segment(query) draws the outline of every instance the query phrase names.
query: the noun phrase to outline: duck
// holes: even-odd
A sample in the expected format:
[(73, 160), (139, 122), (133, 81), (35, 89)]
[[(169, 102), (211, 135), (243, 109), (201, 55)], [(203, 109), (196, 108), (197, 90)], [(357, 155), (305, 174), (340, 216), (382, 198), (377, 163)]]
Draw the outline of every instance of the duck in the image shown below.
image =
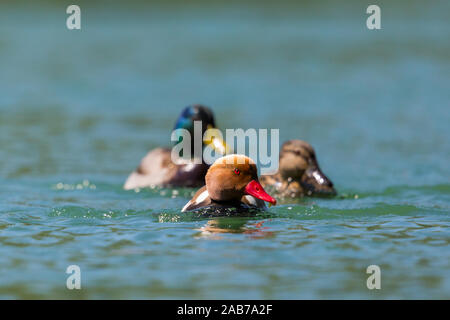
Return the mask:
[[(148, 187), (201, 187), (204, 183), (204, 179), (209, 167), (202, 159), (201, 163), (196, 163), (192, 159), (180, 164), (175, 164), (171, 158), (171, 149), (159, 147), (148, 152), (146, 156), (142, 159), (139, 165), (128, 177), (122, 188), (126, 190)], [(186, 129), (194, 138), (194, 121), (201, 121), (202, 137), (206, 130), (216, 128), (214, 114), (210, 108), (200, 104), (188, 105), (183, 109), (175, 124), (174, 129)], [(225, 145), (223, 141), (219, 141), (215, 138), (211, 141), (212, 147)], [(203, 147), (207, 144), (202, 141)], [(192, 148), (194, 148), (194, 143), (192, 143)], [(180, 142), (181, 138), (178, 136)]]
[(297, 198), (305, 196), (333, 196), (337, 194), (332, 182), (322, 171), (317, 160), (314, 148), (306, 141), (294, 139), (285, 142), (282, 146), (279, 157), (279, 169), (274, 175), (265, 175), (260, 178), (262, 186), (268, 189), (274, 189), (275, 193), (283, 197)]
[(220, 214), (225, 212), (238, 212), (236, 213), (248, 212), (252, 210), (263, 210), (267, 208), (265, 202), (275, 205), (277, 200), (268, 194), (261, 185), (258, 178), (258, 172), (256, 164), (252, 159), (244, 155), (230, 154), (217, 159), (210, 167), (205, 177), (205, 185), (196, 192), (191, 200), (182, 208), (182, 212), (203, 210), (213, 214)]

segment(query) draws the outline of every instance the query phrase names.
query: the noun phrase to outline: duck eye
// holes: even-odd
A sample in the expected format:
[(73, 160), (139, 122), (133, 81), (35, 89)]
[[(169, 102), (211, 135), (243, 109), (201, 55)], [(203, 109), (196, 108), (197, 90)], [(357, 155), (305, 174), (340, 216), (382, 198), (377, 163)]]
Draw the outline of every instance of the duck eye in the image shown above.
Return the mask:
[(237, 176), (238, 175), (240, 174), (240, 170), (236, 168), (235, 167), (234, 172)]

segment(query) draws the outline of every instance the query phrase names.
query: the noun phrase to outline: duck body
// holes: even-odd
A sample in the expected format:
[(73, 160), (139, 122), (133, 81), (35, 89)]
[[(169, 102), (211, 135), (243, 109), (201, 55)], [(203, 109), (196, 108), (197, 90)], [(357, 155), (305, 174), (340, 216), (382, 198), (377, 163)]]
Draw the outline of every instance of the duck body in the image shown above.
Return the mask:
[(167, 148), (157, 148), (152, 150), (142, 159), (140, 164), (137, 169), (130, 174), (124, 185), (124, 189), (128, 190), (138, 188), (157, 186), (188, 187), (197, 187), (204, 184), (204, 178), (209, 167), (206, 163), (196, 164), (192, 162), (184, 164), (176, 164), (171, 161), (171, 150)]
[(204, 213), (216, 214), (220, 215), (224, 214), (241, 213), (266, 209), (265, 201), (275, 204), (276, 200), (266, 193), (258, 180), (256, 164), (250, 158), (240, 155), (228, 155), (215, 161), (213, 165), (209, 168), (205, 178), (206, 185), (199, 189), (190, 201), (183, 207), (182, 212), (191, 211), (201, 211)]
[(274, 191), (282, 197), (296, 198), (306, 196), (335, 196), (336, 192), (331, 181), (322, 171), (319, 166), (314, 150), (310, 144), (301, 140), (289, 140), (283, 144), (280, 154), (279, 169), (277, 173), (273, 175), (268, 175), (262, 176), (260, 180), (263, 187), (267, 188)]
[[(140, 165), (128, 177), (123, 187), (126, 190), (138, 188), (159, 186), (178, 187), (198, 187), (203, 185), (205, 176), (209, 166), (203, 161), (196, 163), (193, 161), (186, 161), (182, 164), (174, 163), (171, 158), (171, 148), (157, 148), (150, 151), (141, 161)], [(200, 121), (202, 125), (202, 138), (205, 131), (209, 128), (215, 128), (215, 121), (212, 111), (207, 107), (200, 105), (194, 105), (184, 108), (177, 120), (174, 129), (184, 129), (188, 131), (193, 138), (194, 136), (194, 121)], [(192, 149), (194, 148), (194, 143), (191, 143)], [(194, 154), (193, 149), (191, 154)]]
[(249, 195), (245, 195), (238, 201), (219, 201), (211, 199), (206, 186), (204, 186), (198, 190), (190, 201), (183, 207), (182, 212), (193, 211), (198, 211), (204, 214), (217, 215), (230, 215), (234, 213), (248, 213), (257, 210), (263, 210), (267, 209), (265, 202)]

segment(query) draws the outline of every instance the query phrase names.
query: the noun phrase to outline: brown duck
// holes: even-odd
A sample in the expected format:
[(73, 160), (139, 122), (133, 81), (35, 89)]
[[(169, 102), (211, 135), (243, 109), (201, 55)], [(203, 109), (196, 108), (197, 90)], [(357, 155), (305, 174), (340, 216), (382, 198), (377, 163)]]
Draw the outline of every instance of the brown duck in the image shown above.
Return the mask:
[(283, 144), (280, 152), (279, 163), (279, 169), (277, 173), (273, 175), (268, 175), (262, 176), (260, 180), (262, 185), (267, 188), (273, 188), (279, 194), (284, 197), (293, 197), (291, 198), (306, 196), (324, 196), (336, 195), (336, 192), (331, 181), (321, 170), (317, 161), (314, 149), (309, 143), (301, 140), (289, 140)]
[(266, 208), (265, 201), (276, 205), (276, 200), (267, 193), (258, 181), (257, 167), (254, 161), (248, 157), (241, 155), (232, 154), (221, 158), (217, 159), (207, 172), (205, 179), (206, 185), (197, 191), (193, 198), (183, 207), (182, 212), (203, 209), (207, 209), (219, 212), (223, 209), (237, 209), (237, 211), (245, 211), (249, 209), (261, 209)]

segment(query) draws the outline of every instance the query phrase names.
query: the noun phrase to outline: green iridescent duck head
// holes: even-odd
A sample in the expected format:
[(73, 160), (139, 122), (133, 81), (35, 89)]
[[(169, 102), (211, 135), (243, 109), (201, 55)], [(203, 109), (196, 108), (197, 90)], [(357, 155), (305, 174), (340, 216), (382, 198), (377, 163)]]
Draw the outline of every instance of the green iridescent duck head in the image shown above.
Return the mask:
[[(191, 147), (193, 155), (194, 151), (194, 147), (195, 130), (195, 122), (199, 122), (200, 122), (201, 126), (202, 150), (207, 145), (211, 145), (212, 149), (221, 154), (225, 154), (227, 152), (228, 148), (223, 140), (213, 135), (212, 138), (205, 141), (203, 139), (206, 130), (217, 130), (213, 113), (211, 109), (205, 106), (198, 104), (190, 105), (183, 109), (175, 124), (174, 130), (179, 129), (184, 129), (189, 132), (192, 140)], [(183, 140), (182, 135), (178, 132), (177, 135), (178, 139), (175, 141), (175, 145)]]

